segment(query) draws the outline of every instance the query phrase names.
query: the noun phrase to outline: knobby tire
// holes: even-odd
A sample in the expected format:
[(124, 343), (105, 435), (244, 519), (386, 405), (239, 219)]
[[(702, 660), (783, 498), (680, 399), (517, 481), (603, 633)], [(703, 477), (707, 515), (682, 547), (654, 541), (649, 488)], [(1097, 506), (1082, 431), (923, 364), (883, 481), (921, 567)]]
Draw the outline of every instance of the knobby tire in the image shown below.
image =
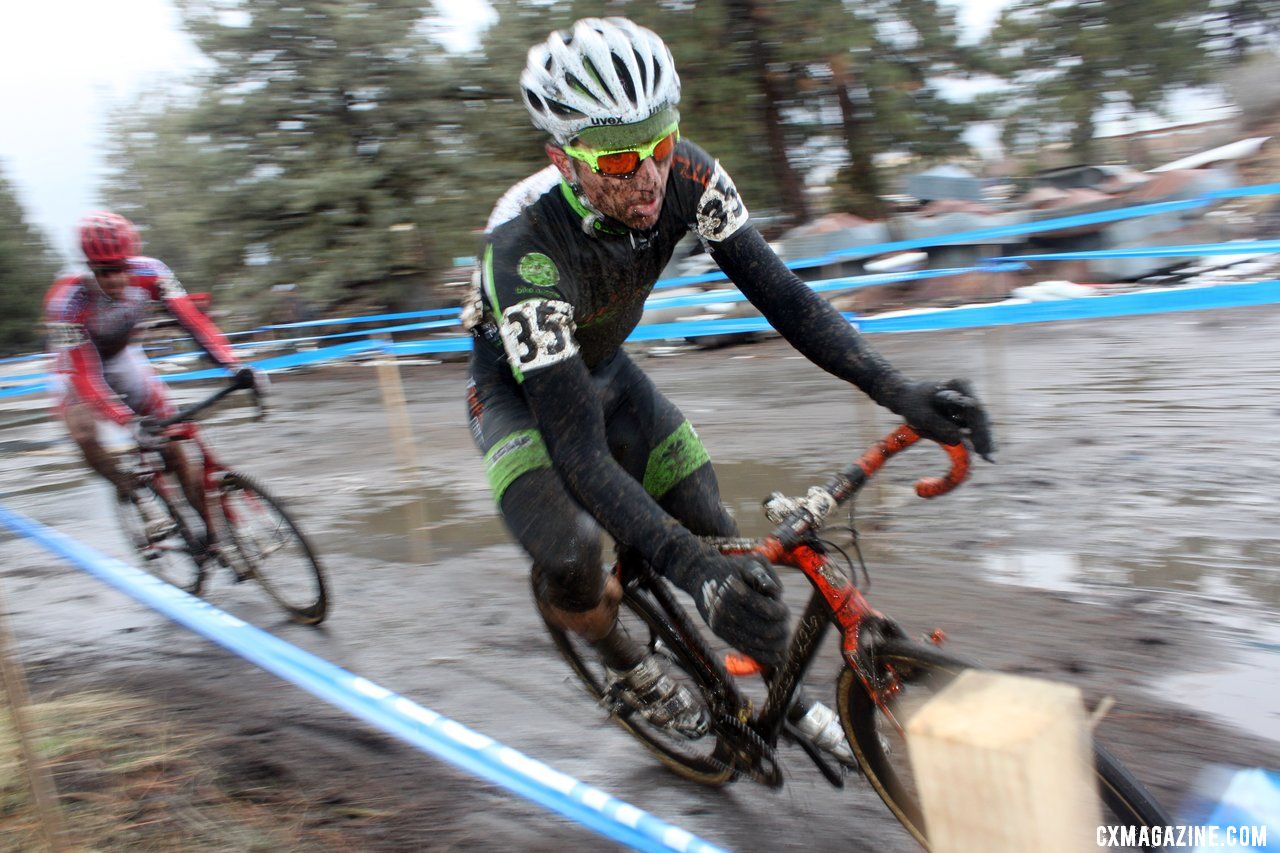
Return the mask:
[[(234, 519), (226, 513), (227, 503), (223, 505), (229, 543), (233, 547), (237, 573), (255, 579), (275, 602), (298, 624), (317, 625), (327, 616), (328, 594), (325, 574), (308, 540), (280, 501), (267, 492), (253, 479), (237, 472), (226, 472), (220, 485), (219, 496), (222, 501), (234, 501), (235, 512), (246, 516)], [(302, 579), (301, 592), (285, 589), (284, 570), (278, 559), (274, 566), (269, 558), (277, 551), (287, 548), (296, 551), (294, 573)], [(281, 544), (274, 552), (264, 554), (249, 524), (266, 522)]]

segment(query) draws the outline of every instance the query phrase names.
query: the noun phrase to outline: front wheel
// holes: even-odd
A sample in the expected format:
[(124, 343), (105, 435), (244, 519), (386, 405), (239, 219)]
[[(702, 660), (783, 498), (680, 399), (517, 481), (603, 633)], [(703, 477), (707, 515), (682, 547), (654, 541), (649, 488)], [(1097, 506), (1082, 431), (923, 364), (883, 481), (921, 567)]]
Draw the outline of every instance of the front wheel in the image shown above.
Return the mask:
[(315, 626), (325, 618), (328, 605), (326, 580), (322, 569), (308, 541), (281, 503), (250, 478), (234, 472), (226, 472), (219, 485), (219, 499), (226, 522), (228, 542), (223, 542), (223, 553), (230, 556), (233, 567), (240, 579), (252, 578), (260, 583), (269, 596), (289, 614), (291, 621)]
[[(581, 636), (554, 626), (543, 618), (556, 646), (594, 700), (610, 707), (612, 719), (639, 740), (665, 764), (678, 774), (694, 781), (713, 786), (723, 785), (734, 778), (728, 751), (713, 731), (700, 738), (692, 740), (653, 724), (632, 708), (611, 705), (611, 677), (596, 652)], [(665, 664), (668, 675), (705, 701), (717, 688), (696, 664), (686, 646), (657, 605), (645, 594), (629, 589), (624, 594), (618, 613), (618, 622), (635, 641), (643, 645), (648, 653), (659, 656)]]
[[(837, 699), (842, 725), (864, 775), (897, 819), (927, 849), (929, 845), (918, 793), (908, 759), (907, 746), (896, 726), (881, 712), (854, 671), (846, 667), (838, 680)], [(972, 665), (928, 646), (901, 639), (888, 639), (879, 644), (874, 654), (877, 668), (891, 668), (901, 682), (901, 689), (888, 700), (888, 709), (903, 726), (913, 713), (964, 670)], [(1100, 744), (1094, 741), (1094, 761), (1102, 802), (1115, 817), (1114, 823), (1135, 826), (1167, 826), (1173, 823), (1139, 781)]]

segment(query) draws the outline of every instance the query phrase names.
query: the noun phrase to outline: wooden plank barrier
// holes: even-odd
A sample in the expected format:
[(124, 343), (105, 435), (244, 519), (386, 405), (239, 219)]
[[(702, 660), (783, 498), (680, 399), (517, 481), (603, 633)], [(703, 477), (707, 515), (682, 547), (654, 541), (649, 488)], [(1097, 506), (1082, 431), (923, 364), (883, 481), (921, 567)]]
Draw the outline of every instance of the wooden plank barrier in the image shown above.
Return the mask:
[(1090, 735), (1080, 691), (1076, 687), (1020, 676), (968, 670), (924, 705), (906, 725), (910, 757), (933, 853), (1010, 853), (1034, 850), (1043, 853), (1076, 853), (1094, 849), (1100, 814), (1093, 771)]

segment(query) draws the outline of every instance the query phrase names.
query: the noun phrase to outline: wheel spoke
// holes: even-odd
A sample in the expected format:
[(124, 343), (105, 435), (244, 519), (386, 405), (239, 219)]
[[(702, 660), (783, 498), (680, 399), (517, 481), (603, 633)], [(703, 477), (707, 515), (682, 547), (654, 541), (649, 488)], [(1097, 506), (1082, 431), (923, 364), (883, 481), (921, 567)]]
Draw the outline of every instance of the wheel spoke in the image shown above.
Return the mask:
[(307, 541), (280, 503), (243, 475), (230, 474), (224, 479), (222, 500), (236, 562), (244, 568), (237, 570), (239, 579), (255, 578), (264, 589), (295, 621), (314, 625), (323, 619), (327, 609), (327, 591), (323, 573)]

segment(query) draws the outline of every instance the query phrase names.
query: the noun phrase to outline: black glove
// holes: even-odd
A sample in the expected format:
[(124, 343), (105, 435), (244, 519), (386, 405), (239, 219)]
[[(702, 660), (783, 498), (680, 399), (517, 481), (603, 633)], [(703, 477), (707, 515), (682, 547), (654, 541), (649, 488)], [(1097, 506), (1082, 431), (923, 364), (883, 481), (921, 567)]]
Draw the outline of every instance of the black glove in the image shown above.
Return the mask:
[(700, 614), (716, 634), (763, 665), (775, 667), (781, 664), (788, 635), (788, 607), (781, 599), (782, 588), (771, 566), (755, 555), (725, 555), (686, 532), (669, 539), (650, 560), (658, 572), (694, 598)]
[(953, 379), (944, 383), (934, 382), (906, 383), (888, 402), (887, 407), (899, 415), (923, 437), (946, 444), (959, 444), (967, 441), (978, 454), (989, 461), (995, 448), (988, 415), (969, 383), (965, 380)]
[(270, 392), (270, 381), (266, 372), (254, 367), (246, 366), (237, 369), (233, 377), (235, 384), (240, 388), (247, 389), (252, 388), (259, 397), (264, 397)]
[(715, 552), (701, 564), (702, 580), (695, 598), (699, 612), (715, 634), (768, 668), (782, 665), (789, 631), (789, 609), (781, 598), (782, 588), (771, 566), (756, 556), (744, 555), (726, 555)]

